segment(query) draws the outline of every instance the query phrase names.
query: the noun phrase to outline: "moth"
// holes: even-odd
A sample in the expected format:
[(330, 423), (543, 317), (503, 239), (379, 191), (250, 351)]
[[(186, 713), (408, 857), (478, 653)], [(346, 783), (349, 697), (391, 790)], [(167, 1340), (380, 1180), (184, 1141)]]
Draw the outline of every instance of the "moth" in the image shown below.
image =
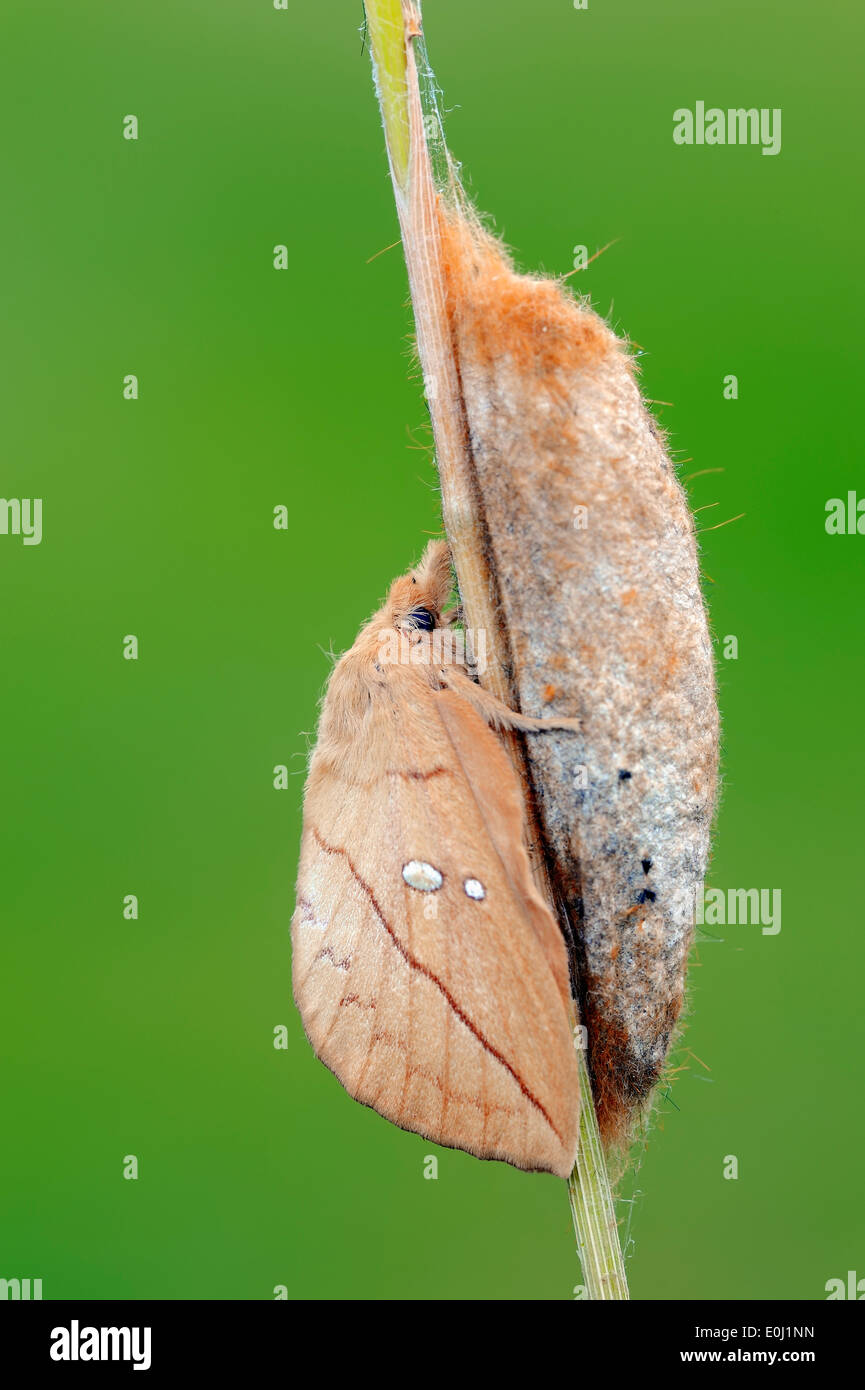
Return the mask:
[(568, 1177), (576, 1156), (580, 1086), (570, 1011), (569, 967), (563, 937), (532, 876), (525, 840), (525, 803), (519, 779), (498, 734), (509, 729), (535, 735), (551, 728), (576, 729), (577, 720), (541, 720), (513, 711), (475, 682), (466, 663), (442, 638), (453, 629), (454, 613), (445, 610), (453, 584), (447, 544), (432, 542), (418, 567), (393, 582), (384, 606), (368, 621), (329, 678), (305, 791), (296, 909), (292, 921), (293, 991), (311, 1046), (351, 1095), (403, 1128), (478, 1156)]

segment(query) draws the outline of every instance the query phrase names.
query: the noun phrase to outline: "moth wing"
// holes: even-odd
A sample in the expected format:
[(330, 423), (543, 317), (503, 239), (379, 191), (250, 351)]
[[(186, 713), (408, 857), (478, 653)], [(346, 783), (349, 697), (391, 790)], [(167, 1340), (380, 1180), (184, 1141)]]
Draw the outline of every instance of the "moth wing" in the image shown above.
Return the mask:
[[(579, 1092), (576, 1057), (568, 1012), (568, 969), (564, 944), (552, 916), (535, 888), (522, 835), (522, 799), (517, 777), (501, 745), (477, 712), (456, 694), (423, 687), (391, 710), (385, 742), (371, 738), (366, 756), (345, 770), (319, 775), (314, 758), (305, 806), (297, 907), (292, 926), (294, 991), (306, 1032), (316, 1052), (353, 1096), (399, 1125), (450, 1147), (567, 1177), (576, 1153)], [(426, 864), (442, 878), (429, 892), (407, 883), (404, 868)], [(419, 883), (427, 870), (405, 871)]]

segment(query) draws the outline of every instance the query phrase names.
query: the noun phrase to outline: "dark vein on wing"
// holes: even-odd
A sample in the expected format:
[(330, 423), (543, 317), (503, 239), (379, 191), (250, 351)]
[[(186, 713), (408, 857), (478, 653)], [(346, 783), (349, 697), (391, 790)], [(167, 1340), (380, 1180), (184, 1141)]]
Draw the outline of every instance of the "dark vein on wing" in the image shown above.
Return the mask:
[(385, 775), (399, 777), (409, 780), (424, 782), (438, 776), (454, 776), (452, 769), (442, 766), (438, 766), (428, 771), (393, 769), (388, 769)]
[(488, 1040), (464, 1011), (447, 988), (431, 969), (411, 954), (402, 943), (387, 920), (370, 885), (365, 881), (356, 868), (347, 850), (340, 846), (334, 846), (325, 841), (317, 828), (313, 826), (312, 833), (323, 852), (341, 857), (345, 860), (352, 876), (369, 901), (377, 918), (392, 942), (409, 967), (424, 976), (439, 990), (451, 1009), (477, 1040), (485, 1051), (497, 1061), (512, 1077), (527, 1100), (543, 1117), (559, 1141), (563, 1142), (562, 1137), (542, 1103), (532, 1092), (521, 1077), (503, 1055)]
[(314, 958), (313, 963), (323, 959), (327, 959), (336, 968), (347, 972), (351, 966), (351, 956), (346, 956), (343, 960), (338, 960), (330, 947), (323, 947)]

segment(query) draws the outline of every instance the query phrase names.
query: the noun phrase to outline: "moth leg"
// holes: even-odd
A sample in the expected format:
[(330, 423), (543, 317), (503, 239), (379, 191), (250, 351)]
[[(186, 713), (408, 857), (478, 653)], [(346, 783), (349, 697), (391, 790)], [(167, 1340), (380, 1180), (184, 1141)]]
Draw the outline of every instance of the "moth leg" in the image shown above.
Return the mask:
[(581, 726), (578, 719), (561, 717), (535, 718), (513, 710), (491, 693), (477, 684), (458, 667), (447, 665), (438, 668), (438, 675), (444, 685), (467, 700), (481, 715), (491, 727), (504, 730), (537, 731), (560, 729), (579, 731)]

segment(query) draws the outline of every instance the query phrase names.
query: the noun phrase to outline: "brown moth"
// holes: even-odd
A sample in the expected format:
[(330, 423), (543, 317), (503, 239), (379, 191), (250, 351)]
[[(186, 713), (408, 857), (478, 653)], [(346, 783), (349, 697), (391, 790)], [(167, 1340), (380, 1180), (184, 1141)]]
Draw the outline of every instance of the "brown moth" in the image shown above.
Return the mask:
[(447, 545), (430, 543), (419, 567), (394, 582), (384, 606), (370, 619), (330, 676), (307, 782), (296, 910), (292, 922), (294, 994), (308, 1038), (320, 1058), (354, 1097), (400, 1126), (481, 1157), (568, 1177), (577, 1150), (579, 1083), (571, 1024), (568, 958), (560, 930), (534, 884), (526, 845), (522, 785), (495, 730), (576, 729), (576, 720), (537, 720), (513, 711), (474, 682), (460, 654), (446, 605), (452, 587)]

